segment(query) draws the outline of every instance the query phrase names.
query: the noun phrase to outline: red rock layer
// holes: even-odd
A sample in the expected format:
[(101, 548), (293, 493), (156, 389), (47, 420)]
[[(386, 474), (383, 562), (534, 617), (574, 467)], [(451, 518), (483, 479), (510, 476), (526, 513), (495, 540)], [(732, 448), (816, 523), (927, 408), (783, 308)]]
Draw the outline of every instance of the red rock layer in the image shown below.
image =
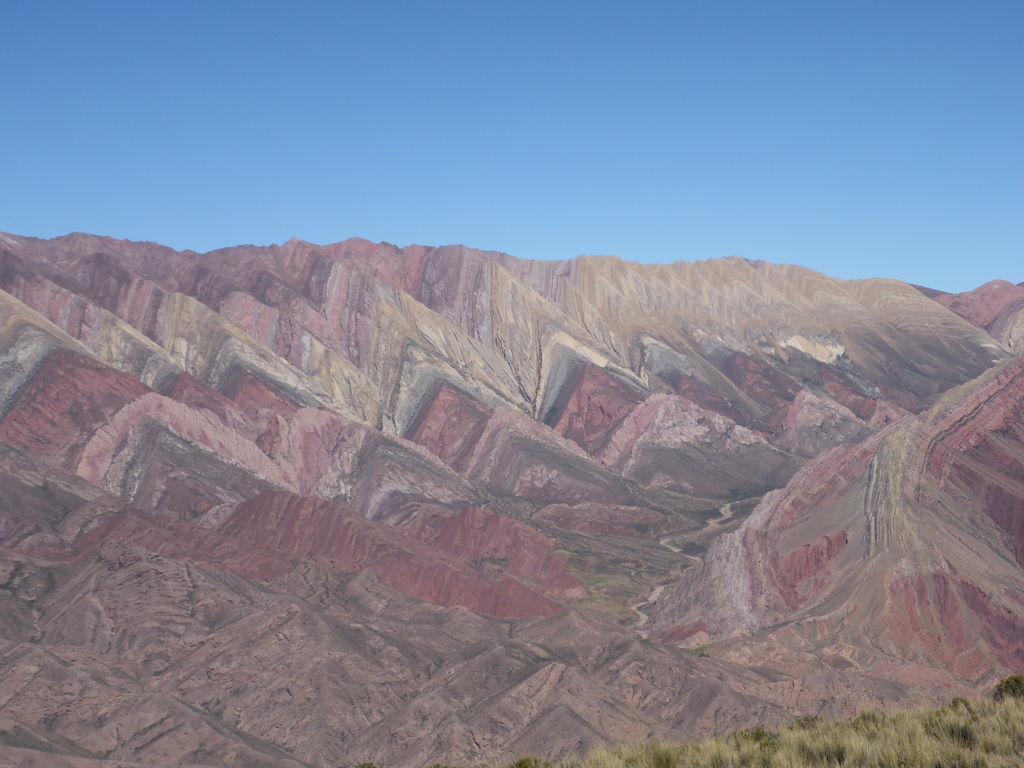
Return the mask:
[(975, 325), (988, 329), (1002, 316), (1024, 307), (1024, 287), (1010, 283), (1004, 280), (994, 280), (970, 291), (957, 294), (938, 293), (933, 297), (936, 301)]
[[(367, 569), (402, 592), (440, 605), (457, 605), (499, 617), (552, 616), (565, 610), (562, 606), (505, 575), (495, 577), (467, 566), (457, 558), (444, 558), (429, 547), (411, 540), (386, 526), (372, 523), (353, 511), (327, 501), (275, 493), (265, 493), (240, 505), (220, 529), (224, 535), (242, 540), (262, 548), (330, 562), (345, 570)], [(520, 558), (516, 570), (528, 570)]]
[(445, 510), (420, 515), (416, 521), (403, 527), (403, 531), (444, 551), (478, 565), (497, 564), (506, 572), (540, 586), (547, 592), (570, 598), (583, 598), (587, 593), (580, 581), (568, 573), (565, 558), (555, 552), (554, 543), (528, 525), (478, 508), (469, 508), (457, 514), (445, 514)]
[(424, 447), (458, 472), (465, 471), (474, 447), (482, 434), (488, 418), (493, 411), (447, 384), (441, 384), (433, 398), (424, 404), (420, 414), (407, 431), (406, 437)]
[(642, 392), (592, 364), (582, 364), (563, 387), (562, 403), (557, 404), (549, 419), (556, 431), (579, 445), (589, 453), (595, 453), (604, 447), (612, 433), (629, 413), (643, 398)]
[(28, 384), (19, 394), (14, 404), (0, 419), (0, 441), (15, 445), (55, 463), (69, 466), (75, 463), (86, 439), (102, 426), (120, 409), (149, 390), (137, 380), (101, 364), (81, 354), (65, 349), (58, 349), (50, 354)]

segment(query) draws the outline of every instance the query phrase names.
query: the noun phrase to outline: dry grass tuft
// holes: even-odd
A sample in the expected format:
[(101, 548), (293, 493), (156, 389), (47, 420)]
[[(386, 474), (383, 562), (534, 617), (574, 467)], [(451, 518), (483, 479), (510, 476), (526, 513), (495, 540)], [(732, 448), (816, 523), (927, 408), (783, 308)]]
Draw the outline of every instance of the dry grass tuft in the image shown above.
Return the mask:
[(957, 699), (944, 708), (887, 712), (867, 711), (852, 719), (832, 723), (809, 718), (777, 731), (755, 728), (693, 745), (673, 746), (651, 744), (594, 752), (587, 757), (562, 763), (560, 768), (825, 768), (833, 766), (864, 768), (1022, 768), (1024, 764), (1024, 698), (1007, 698), (995, 701)]

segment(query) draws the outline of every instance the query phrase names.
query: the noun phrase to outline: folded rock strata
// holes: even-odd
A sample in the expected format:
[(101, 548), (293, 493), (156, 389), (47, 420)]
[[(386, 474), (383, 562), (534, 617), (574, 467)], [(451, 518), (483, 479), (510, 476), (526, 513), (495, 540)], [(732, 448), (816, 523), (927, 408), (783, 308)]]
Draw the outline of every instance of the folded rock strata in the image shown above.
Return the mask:
[(840, 281), (807, 269), (734, 259), (642, 266), (603, 256), (541, 263), (453, 246), (400, 248), (356, 239), (324, 246), (299, 241), (201, 254), (77, 233), (49, 241), (0, 234), (0, 757), (31, 765), (335, 765), (371, 760), (395, 766), (566, 755), (602, 743), (692, 736), (809, 713), (832, 713), (975, 690), (1024, 665), (1024, 493), (1023, 288), (1006, 282), (954, 296), (889, 280)]

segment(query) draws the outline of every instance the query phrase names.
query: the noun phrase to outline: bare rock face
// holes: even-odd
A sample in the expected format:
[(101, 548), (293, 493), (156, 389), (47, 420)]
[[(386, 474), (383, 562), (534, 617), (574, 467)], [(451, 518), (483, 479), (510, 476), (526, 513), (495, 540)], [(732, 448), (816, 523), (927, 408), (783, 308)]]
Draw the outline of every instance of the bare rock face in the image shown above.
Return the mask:
[(968, 321), (977, 326), (988, 329), (993, 327), (999, 319), (1015, 312), (1024, 306), (1024, 287), (1001, 280), (994, 280), (970, 291), (958, 294), (932, 293), (934, 299)]
[(1016, 355), (1024, 355), (1024, 284), (1015, 285), (1003, 280), (994, 280), (965, 293), (951, 294), (921, 289), (923, 293), (975, 325), (986, 330), (997, 340), (1003, 343)]
[[(504, 541), (492, 542), (495, 537), (515, 531), (517, 523), (470, 509), (460, 515), (437, 523), (436, 535), (426, 537), (420, 528), (418, 537), (436, 539), (443, 549), (457, 553), (450, 557), (387, 526), (373, 522), (352, 511), (326, 500), (297, 497), (278, 493), (266, 493), (241, 504), (217, 530), (229, 539), (248, 543), (259, 549), (325, 562), (343, 572), (367, 570), (403, 593), (445, 606), (457, 605), (498, 617), (551, 616), (566, 609), (504, 573), (492, 577), (466, 563), (485, 559), (502, 563), (507, 573), (527, 578), (540, 577), (543, 566), (550, 566), (550, 586), (570, 588), (579, 586), (556, 557), (552, 560), (551, 544), (528, 528), (517, 537), (505, 535)], [(509, 562), (510, 547), (518, 544), (514, 564)], [(530, 562), (531, 554), (545, 562)], [(530, 553), (529, 544), (542, 551)]]
[(975, 381), (950, 392), (925, 413), (894, 426), (853, 447), (835, 449), (806, 464), (785, 489), (768, 494), (737, 531), (718, 538), (701, 567), (688, 571), (660, 602), (657, 625), (665, 638), (702, 643), (722, 639), (726, 656), (742, 661), (770, 648), (779, 662), (799, 667), (825, 657), (909, 684), (964, 684), (988, 678), (994, 665), (1017, 670), (1024, 661), (1024, 574), (1021, 570), (1021, 516), (1024, 506), (1024, 360), (995, 367)]
[(654, 395), (630, 413), (611, 438), (600, 457), (603, 463), (626, 479), (651, 487), (663, 488), (709, 498), (722, 496), (726, 498), (755, 495), (759, 489), (782, 486), (798, 468), (796, 459), (768, 443), (767, 436), (734, 423), (728, 417), (707, 411), (680, 396)]
[[(778, 410), (775, 415), (773, 444), (801, 457), (811, 458), (837, 445), (848, 444), (858, 442), (872, 433), (871, 427), (840, 403), (814, 394), (803, 389), (787, 406)], [(907, 412), (901, 412), (894, 418), (902, 418)]]
[(323, 247), (300, 241), (200, 254), (76, 233), (49, 241), (0, 234), (0, 762), (38, 766), (165, 765), (218, 766), (479, 763), (535, 754), (555, 758), (605, 743), (694, 736), (811, 713), (828, 714), (980, 690), (1006, 671), (1024, 671), (1024, 369), (1024, 288), (1001, 281), (955, 296), (885, 280), (843, 282), (809, 270), (738, 259), (645, 266), (604, 257), (540, 263), (455, 246), (399, 248), (355, 239)]

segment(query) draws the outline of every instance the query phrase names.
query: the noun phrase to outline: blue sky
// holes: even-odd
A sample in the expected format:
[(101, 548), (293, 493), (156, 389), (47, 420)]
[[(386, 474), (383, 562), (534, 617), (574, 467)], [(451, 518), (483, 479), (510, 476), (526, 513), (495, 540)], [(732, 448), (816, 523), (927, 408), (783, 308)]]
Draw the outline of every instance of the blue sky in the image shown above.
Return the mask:
[(600, 252), (648, 262), (730, 255), (802, 264), (842, 277), (888, 276), (959, 291), (996, 277), (1024, 281), (1024, 2), (838, 2), (485, 2), (64, 2), (8, 0), (0, 4), (0, 230), (47, 237), (78, 230), (202, 250), (240, 243), (266, 244), (294, 237), (324, 243), (355, 236), (398, 243), (461, 243), (536, 259)]

